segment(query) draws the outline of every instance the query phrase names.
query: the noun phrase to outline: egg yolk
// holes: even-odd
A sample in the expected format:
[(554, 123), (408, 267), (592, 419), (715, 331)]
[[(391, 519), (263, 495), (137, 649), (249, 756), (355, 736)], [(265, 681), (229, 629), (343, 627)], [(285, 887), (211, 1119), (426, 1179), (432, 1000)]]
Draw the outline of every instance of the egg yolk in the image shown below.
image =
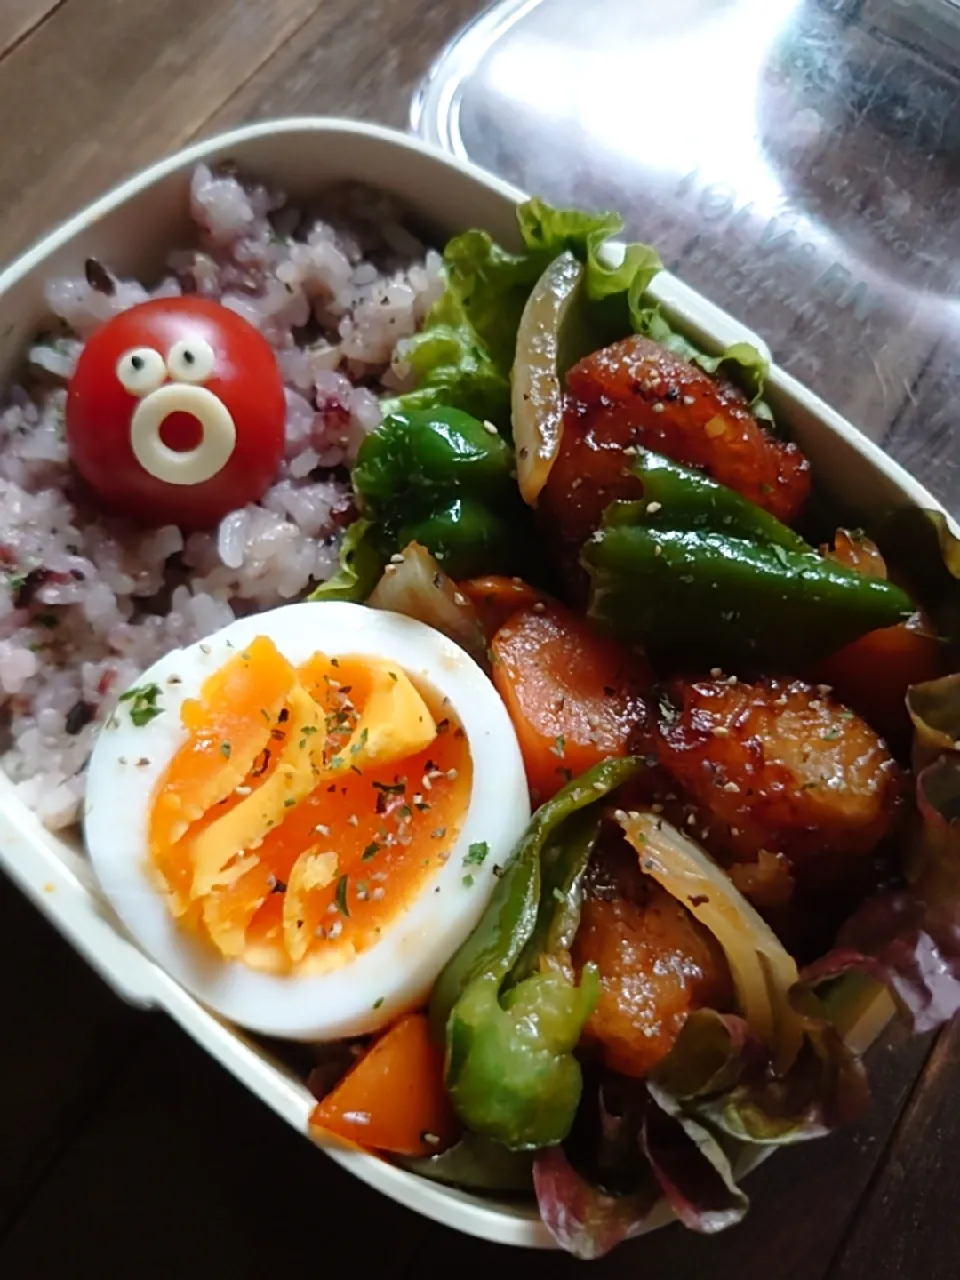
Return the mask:
[(292, 667), (267, 637), (258, 637), (208, 678), (196, 698), (182, 703), (181, 718), (188, 735), (160, 779), (153, 797), (149, 826), (150, 859), (175, 917), (225, 956), (269, 972), (324, 971), (371, 946), (422, 892), (456, 844), (471, 793), (472, 763), (466, 736), (451, 707), (432, 690), (418, 687), (396, 663), (357, 656), (331, 658), (319, 652), (299, 668)]

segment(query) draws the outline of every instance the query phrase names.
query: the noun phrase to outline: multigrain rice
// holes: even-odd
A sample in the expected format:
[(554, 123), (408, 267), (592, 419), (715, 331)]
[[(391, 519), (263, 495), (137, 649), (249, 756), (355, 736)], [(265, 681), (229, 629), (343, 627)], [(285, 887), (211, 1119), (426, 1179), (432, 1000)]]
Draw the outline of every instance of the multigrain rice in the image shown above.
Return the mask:
[[(109, 263), (93, 265), (83, 277), (49, 280), (46, 293), (56, 330), (38, 339), (28, 354), (23, 378), (5, 397), (0, 410), (0, 690), (4, 719), (1, 763), (25, 802), (54, 830), (79, 819), (85, 767), (96, 730), (111, 712), (117, 695), (165, 651), (194, 641), (240, 616), (296, 599), (336, 569), (340, 531), (353, 515), (347, 470), (363, 438), (380, 420), (379, 396), (403, 387), (402, 343), (417, 329), (442, 287), (440, 258), (410, 235), (385, 197), (367, 190), (332, 191), (309, 213), (292, 207), (276, 192), (200, 165), (193, 175), (190, 198), (197, 243), (171, 252), (165, 277), (153, 287), (109, 275)], [(69, 465), (64, 433), (65, 386), (86, 338), (114, 314), (148, 299), (185, 293), (216, 299), (251, 321), (273, 345), (286, 383), (286, 449), (280, 473), (261, 501), (228, 514), (216, 529), (184, 537), (176, 527), (142, 528), (104, 517), (83, 491)]]

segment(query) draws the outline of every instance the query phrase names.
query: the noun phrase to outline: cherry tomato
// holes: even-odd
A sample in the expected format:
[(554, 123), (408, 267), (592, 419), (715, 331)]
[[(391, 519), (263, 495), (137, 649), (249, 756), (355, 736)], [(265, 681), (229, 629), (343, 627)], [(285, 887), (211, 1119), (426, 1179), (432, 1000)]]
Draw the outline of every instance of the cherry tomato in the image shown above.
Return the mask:
[(150, 525), (176, 524), (185, 529), (211, 528), (228, 512), (260, 498), (275, 478), (283, 453), (285, 408), (283, 382), (271, 346), (246, 320), (216, 302), (192, 297), (151, 300), (119, 314), (98, 330), (86, 344), (68, 389), (66, 429), (70, 454), (78, 471), (108, 509)]

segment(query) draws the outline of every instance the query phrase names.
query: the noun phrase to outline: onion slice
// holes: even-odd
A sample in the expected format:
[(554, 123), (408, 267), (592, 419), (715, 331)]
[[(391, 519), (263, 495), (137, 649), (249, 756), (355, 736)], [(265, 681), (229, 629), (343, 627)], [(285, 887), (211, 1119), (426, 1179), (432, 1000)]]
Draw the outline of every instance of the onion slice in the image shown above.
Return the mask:
[(803, 1041), (803, 1026), (788, 997), (799, 976), (795, 962), (763, 919), (706, 852), (670, 823), (650, 813), (617, 814), (629, 844), (637, 851), (642, 871), (653, 878), (714, 935), (726, 955), (743, 1017), (757, 1036), (771, 1049), (778, 1071), (786, 1071), (795, 1059)]
[(394, 556), (367, 600), (367, 604), (375, 608), (405, 615), (429, 625), (459, 645), (486, 671), (489, 666), (485, 636), (475, 607), (443, 570), (428, 549), (414, 540), (398, 555)]
[(560, 364), (562, 331), (574, 305), (585, 269), (568, 250), (551, 263), (533, 289), (526, 303), (518, 329), (516, 355), (512, 376), (512, 421), (517, 463), (517, 481), (522, 496), (527, 505), (535, 505), (558, 453), (563, 432), (563, 393)]

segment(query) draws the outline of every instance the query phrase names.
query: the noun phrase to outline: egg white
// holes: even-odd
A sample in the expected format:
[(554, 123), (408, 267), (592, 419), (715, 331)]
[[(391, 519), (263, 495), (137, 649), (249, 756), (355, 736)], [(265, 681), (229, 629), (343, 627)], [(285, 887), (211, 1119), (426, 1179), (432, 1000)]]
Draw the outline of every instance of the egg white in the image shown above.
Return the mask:
[[(139, 678), (137, 685), (158, 684), (161, 713), (141, 728), (132, 724), (127, 701), (97, 737), (88, 771), (84, 825), (85, 840), (99, 883), (134, 940), (165, 970), (209, 1008), (247, 1029), (281, 1038), (318, 1041), (369, 1033), (425, 1000), (442, 967), (477, 924), (496, 883), (494, 868), (504, 863), (530, 819), (530, 806), (521, 754), (509, 716), (491, 681), (459, 646), (429, 626), (406, 617), (348, 603), (306, 601), (234, 622), (209, 638), (163, 657)], [(187, 739), (179, 714), (185, 698), (196, 696), (204, 680), (259, 635), (269, 636), (292, 665), (304, 663), (318, 650), (330, 656), (358, 655), (394, 661), (416, 681), (448, 699), (466, 734), (473, 765), (472, 788), (458, 841), (410, 909), (383, 926), (381, 939), (357, 956), (321, 974), (271, 975), (221, 957), (211, 945), (179, 928), (150, 869), (148, 827), (154, 789), (174, 754)], [(484, 841), (490, 850), (481, 866), (470, 865), (466, 883), (463, 859), (470, 844)]]

